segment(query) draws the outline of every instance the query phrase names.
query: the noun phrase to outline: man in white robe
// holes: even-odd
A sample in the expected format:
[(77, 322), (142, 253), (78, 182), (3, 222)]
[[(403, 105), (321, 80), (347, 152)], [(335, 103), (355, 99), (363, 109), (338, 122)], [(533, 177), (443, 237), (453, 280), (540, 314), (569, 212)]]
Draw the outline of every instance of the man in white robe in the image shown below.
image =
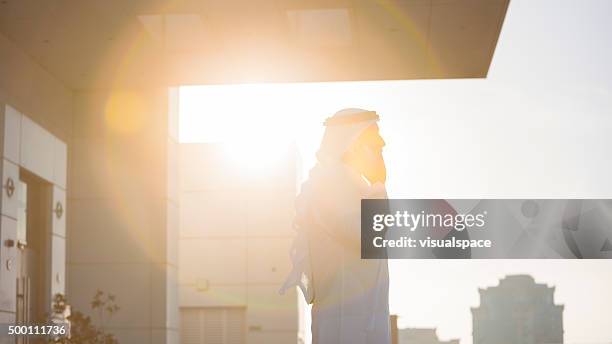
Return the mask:
[(312, 303), (312, 344), (390, 344), (390, 331), (388, 301), (389, 281), (387, 259), (370, 260), (360, 259), (360, 203), (363, 198), (387, 198), (384, 184), (386, 180), (386, 171), (382, 153), (385, 143), (378, 131), (378, 116), (375, 112), (359, 109), (346, 109), (338, 112), (326, 120), (324, 137), (317, 155), (318, 162), (309, 174), (309, 178), (302, 186), (301, 192), (296, 201), (296, 215), (294, 223), (297, 234), (291, 253), (294, 267), (281, 291), (293, 286), (300, 287), (308, 303)]

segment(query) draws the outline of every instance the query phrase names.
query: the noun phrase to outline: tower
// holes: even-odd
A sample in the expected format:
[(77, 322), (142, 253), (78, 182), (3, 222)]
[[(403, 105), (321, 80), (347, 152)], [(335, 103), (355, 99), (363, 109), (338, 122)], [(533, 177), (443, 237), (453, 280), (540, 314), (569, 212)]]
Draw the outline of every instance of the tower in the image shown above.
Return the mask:
[(530, 275), (510, 275), (501, 280), (498, 286), (483, 289), (479, 289), (480, 297), (480, 307), (472, 308), (473, 324), (473, 344), (544, 344), (563, 343), (563, 305), (555, 305), (554, 300), (554, 287), (536, 283)]

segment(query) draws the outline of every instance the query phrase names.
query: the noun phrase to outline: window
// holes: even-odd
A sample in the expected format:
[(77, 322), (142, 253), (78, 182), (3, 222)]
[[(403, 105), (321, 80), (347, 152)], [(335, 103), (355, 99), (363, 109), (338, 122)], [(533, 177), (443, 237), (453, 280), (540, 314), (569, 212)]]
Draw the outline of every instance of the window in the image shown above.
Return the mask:
[(245, 308), (215, 307), (208, 307), (204, 308), (181, 308), (181, 344), (242, 344), (246, 342), (245, 335)]

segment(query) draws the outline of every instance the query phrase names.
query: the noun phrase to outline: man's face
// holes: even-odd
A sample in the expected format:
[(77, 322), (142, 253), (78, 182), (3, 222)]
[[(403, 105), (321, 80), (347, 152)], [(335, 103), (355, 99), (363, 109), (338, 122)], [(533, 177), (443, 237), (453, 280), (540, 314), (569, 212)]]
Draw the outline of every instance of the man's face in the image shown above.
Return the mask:
[(383, 183), (386, 181), (386, 169), (382, 153), (385, 142), (380, 135), (378, 125), (374, 123), (364, 131), (357, 139), (347, 154), (346, 158), (347, 162), (355, 168), (372, 183), (380, 182)]

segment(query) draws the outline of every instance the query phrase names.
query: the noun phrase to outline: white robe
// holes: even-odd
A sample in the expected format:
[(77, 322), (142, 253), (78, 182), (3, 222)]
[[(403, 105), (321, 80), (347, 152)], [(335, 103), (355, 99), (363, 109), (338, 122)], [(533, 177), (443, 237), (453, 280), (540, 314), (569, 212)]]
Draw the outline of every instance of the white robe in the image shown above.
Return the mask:
[(301, 285), (308, 301), (312, 302), (312, 334), (313, 344), (390, 344), (390, 331), (388, 301), (389, 278), (387, 260), (366, 260), (360, 258), (360, 203), (362, 198), (386, 198), (386, 193), (382, 184), (371, 186), (360, 176), (342, 163), (320, 163), (311, 171), (309, 181), (303, 185), (301, 193), (296, 202), (296, 225), (302, 233), (302, 239), (308, 242), (308, 253), (305, 271), (307, 279), (299, 278), (307, 285)]
[(387, 198), (383, 184), (371, 186), (359, 175), (342, 162), (342, 157), (361, 133), (379, 120), (377, 115), (363, 117), (363, 113), (372, 112), (361, 109), (349, 108), (338, 112), (332, 117), (340, 119), (341, 124), (326, 124), (326, 129), (317, 155), (318, 163), (310, 172), (309, 177), (296, 200), (296, 214), (294, 225), (297, 234), (291, 253), (293, 268), (280, 292), (297, 285), (301, 289), (308, 303), (312, 303), (312, 334), (313, 344), (390, 344), (390, 334), (388, 299), (389, 278), (387, 260), (361, 260), (360, 255), (360, 206), (362, 198)]

